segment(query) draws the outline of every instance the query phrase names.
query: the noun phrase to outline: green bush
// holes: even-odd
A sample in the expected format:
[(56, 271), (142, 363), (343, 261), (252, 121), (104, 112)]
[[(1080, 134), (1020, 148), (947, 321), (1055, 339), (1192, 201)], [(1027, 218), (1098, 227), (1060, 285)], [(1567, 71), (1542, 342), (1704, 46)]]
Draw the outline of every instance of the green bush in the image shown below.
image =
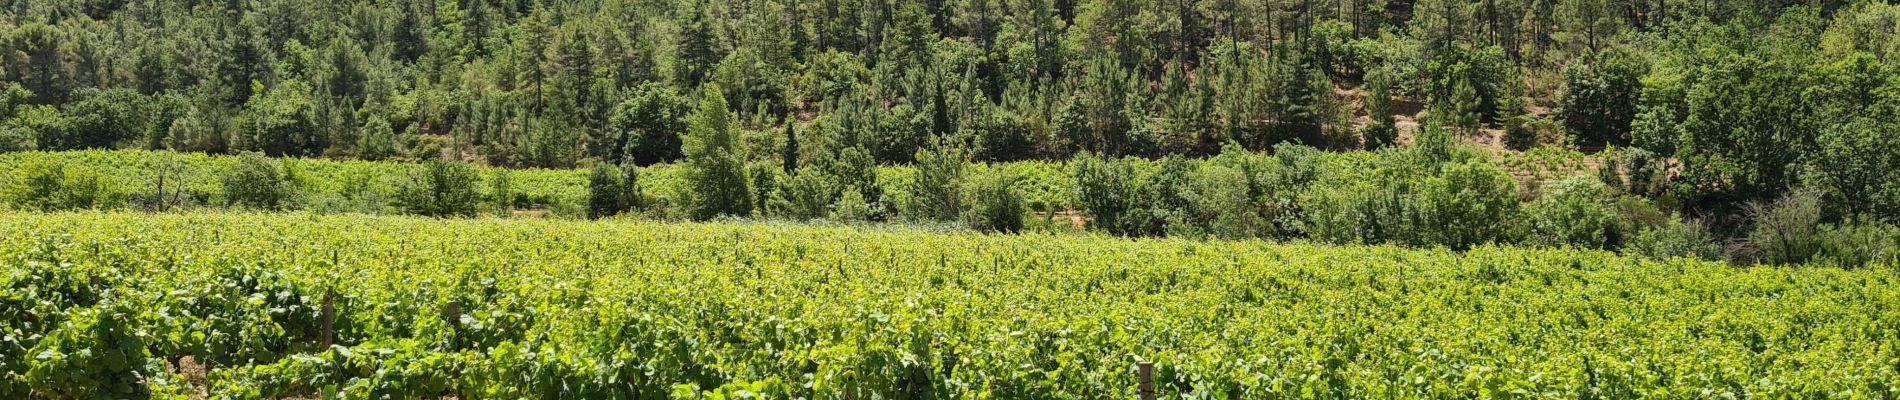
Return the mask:
[(643, 166), (679, 160), (682, 156), (682, 137), (689, 128), (685, 118), (693, 107), (690, 101), (671, 86), (657, 83), (647, 83), (631, 90), (626, 100), (617, 105), (609, 118), (607, 132), (617, 139), (621, 147), (610, 149), (620, 151), (622, 159)]
[(962, 208), (964, 170), (969, 161), (963, 150), (955, 145), (940, 145), (932, 148), (920, 149), (915, 153), (918, 176), (911, 189), (916, 206), (916, 216), (924, 219), (942, 221), (953, 221), (957, 219)]
[(835, 221), (854, 222), (864, 222), (870, 220), (872, 213), (872, 207), (864, 198), (861, 191), (854, 187), (846, 187), (838, 198), (830, 214), (830, 218)]
[(396, 145), (396, 132), (387, 119), (380, 116), (372, 116), (365, 121), (358, 131), (358, 140), (356, 144), (356, 153), (358, 158), (373, 161), (388, 159), (395, 157), (399, 154)]
[(411, 214), (439, 217), (467, 217), (476, 215), (479, 211), (481, 197), (476, 188), (479, 180), (474, 168), (466, 163), (459, 162), (435, 160), (413, 168), (407, 181), (402, 184), (397, 197), (400, 208)]
[(110, 195), (100, 175), (85, 167), (68, 166), (58, 158), (40, 158), (26, 163), (13, 172), (12, 178), (0, 192), (0, 197), (8, 204), (21, 208), (46, 211), (81, 209), (103, 206), (110, 202)]
[(768, 207), (772, 193), (777, 190), (781, 176), (780, 169), (783, 160), (756, 160), (746, 165), (746, 176), (749, 181), (749, 189), (752, 197), (751, 208), (755, 210), (764, 210)]
[(603, 164), (595, 167), (589, 172), (587, 184), (589, 193), (587, 217), (592, 218), (602, 218), (620, 214), (629, 211), (635, 207), (637, 195), (637, 176), (632, 168), (625, 169), (608, 164)]
[(1784, 195), (1775, 201), (1752, 203), (1747, 208), (1755, 226), (1747, 237), (1747, 247), (1733, 257), (1740, 261), (1753, 261), (1775, 265), (1801, 264), (1807, 261), (1819, 251), (1821, 235), (1822, 202), (1817, 192), (1801, 190)]
[(875, 219), (882, 216), (884, 211), (884, 196), (876, 161), (868, 150), (851, 146), (823, 159), (819, 162), (820, 170), (828, 175), (840, 188), (849, 188), (857, 191), (867, 206), (867, 218)]
[(1441, 175), (1423, 179), (1418, 188), (1416, 211), (1422, 224), (1413, 232), (1412, 243), (1416, 245), (1441, 245), (1460, 250), (1482, 244), (1511, 242), (1519, 206), (1515, 192), (1516, 182), (1509, 174), (1500, 168), (1480, 160), (1472, 160), (1461, 163), (1446, 164)]
[(824, 218), (829, 214), (830, 209), (840, 190), (830, 176), (813, 168), (801, 168), (794, 173), (773, 193), (767, 209), (770, 216), (798, 220), (810, 220)]
[(1137, 232), (1132, 222), (1125, 220), (1135, 207), (1137, 194), (1133, 166), (1124, 160), (1099, 157), (1091, 153), (1083, 152), (1072, 161), (1072, 176), (1075, 181), (1076, 199), (1082, 210), (1091, 218), (1090, 227), (1119, 235), (1129, 235)]
[(68, 149), (66, 142), (73, 140), (73, 121), (56, 107), (48, 105), (22, 107), (16, 116), (6, 123), (7, 129), (17, 131), (12, 135), (22, 138), (31, 138), (34, 142), (32, 148), (49, 151)]
[[(489, 203), (496, 213), (506, 216), (515, 208), (520, 197), (515, 188), (514, 183), (513, 172), (503, 169), (494, 171), (494, 175), (490, 182), (490, 189), (487, 195)], [(631, 180), (631, 171), (629, 175)]]
[(1814, 255), (1810, 261), (1815, 264), (1854, 268), (1878, 264), (1899, 265), (1900, 261), (1900, 229), (1892, 225), (1875, 221), (1850, 221), (1832, 229), (1828, 229), (1821, 232)]
[(291, 186), (285, 173), (277, 161), (256, 153), (248, 153), (239, 157), (237, 161), (226, 168), (220, 180), (224, 191), (224, 202), (229, 205), (262, 210), (278, 210), (283, 208), (288, 201)]
[(6, 89), (0, 91), (0, 153), (34, 150), (37, 146), (36, 132), (25, 127), (17, 126), (14, 119), (20, 115), (33, 95), (31, 91), (24, 88), (19, 85), (7, 85)]
[(1191, 183), (1198, 168), (1196, 163), (1180, 156), (1169, 156), (1160, 161), (1158, 169), (1144, 177), (1134, 189), (1137, 193), (1135, 200), (1121, 222), (1128, 235), (1162, 236), (1174, 232), (1192, 232), (1189, 227), (1195, 223), (1190, 215), (1191, 203), (1184, 194)]
[(1569, 144), (1568, 137), (1564, 135), (1563, 128), (1555, 121), (1551, 119), (1529, 115), (1523, 115), (1512, 118), (1508, 123), (1504, 138), (1505, 145), (1514, 150), (1523, 151), (1542, 146), (1554, 146), (1563, 147)]
[(1225, 239), (1240, 239), (1257, 237), (1266, 230), (1267, 222), (1261, 215), (1258, 206), (1250, 196), (1247, 176), (1239, 170), (1226, 166), (1207, 164), (1200, 167), (1181, 194), (1190, 204), (1185, 223), (1170, 225), (1170, 235), (1194, 237), (1202, 234)]
[(57, 145), (47, 148), (64, 150), (94, 148), (113, 148), (136, 143), (149, 128), (151, 116), (151, 99), (131, 89), (101, 89), (89, 88), (74, 93), (82, 99), (65, 106), (63, 111), (70, 119), (71, 124), (70, 137), (60, 139)]
[(1722, 256), (1723, 248), (1706, 226), (1698, 222), (1690, 221), (1686, 222), (1679, 219), (1672, 219), (1658, 227), (1643, 231), (1634, 236), (1622, 249), (1623, 254), (1632, 255), (1653, 259), (1665, 259), (1685, 257), (1706, 260), (1719, 260)]
[(1619, 185), (1626, 193), (1650, 197), (1663, 195), (1670, 185), (1667, 159), (1652, 152), (1641, 148), (1618, 149), (1610, 159), (1605, 160), (1602, 168), (1606, 170), (1604, 180)]
[(1310, 237), (1325, 242), (1340, 244), (1375, 244), (1392, 242), (1412, 226), (1403, 185), (1354, 182), (1345, 184), (1318, 185), (1300, 202), (1305, 213), (1303, 228)]
[(1590, 248), (1605, 248), (1611, 244), (1611, 237), (1616, 228), (1616, 212), (1606, 200), (1608, 188), (1596, 178), (1580, 175), (1555, 183), (1544, 196), (1528, 208), (1529, 220), (1531, 231), (1530, 242), (1539, 245), (1566, 245)]
[(1891, 223), (1900, 223), (1900, 104), (1895, 104), (1893, 110), (1877, 116), (1864, 116), (1849, 122), (1830, 126), (1822, 130), (1817, 137), (1816, 151), (1809, 153), (1804, 181), (1826, 189), (1830, 206), (1840, 214), (1852, 215), (1861, 214), (1877, 217)]
[(970, 228), (988, 232), (1016, 233), (1022, 230), (1025, 224), (1024, 218), (1027, 211), (1021, 195), (1015, 188), (1016, 178), (1004, 173), (991, 173), (979, 177), (972, 182), (965, 200), (968, 207), (963, 214), (963, 219)]
[(1358, 162), (1343, 164), (1338, 168), (1350, 169), (1351, 173), (1331, 172), (1314, 183), (1295, 203), (1304, 223), (1301, 228), (1313, 238), (1331, 243), (1400, 244), (1419, 246), (1443, 246), (1460, 249), (1487, 243), (1512, 243), (1519, 238), (1519, 202), (1515, 192), (1516, 183), (1508, 173), (1480, 158), (1442, 164), (1434, 161), (1459, 155), (1448, 148), (1442, 154), (1421, 156), (1426, 153), (1414, 148), (1403, 151), (1380, 152)]

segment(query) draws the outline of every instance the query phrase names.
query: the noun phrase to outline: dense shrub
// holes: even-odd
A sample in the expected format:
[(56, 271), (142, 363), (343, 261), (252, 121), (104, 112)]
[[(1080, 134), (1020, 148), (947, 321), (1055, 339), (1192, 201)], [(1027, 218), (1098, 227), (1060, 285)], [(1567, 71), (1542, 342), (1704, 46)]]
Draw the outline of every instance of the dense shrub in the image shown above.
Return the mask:
[(871, 204), (864, 199), (862, 191), (855, 187), (846, 186), (830, 211), (830, 218), (835, 221), (856, 222), (870, 221), (873, 212)]
[(1556, 121), (1546, 118), (1529, 115), (1521, 115), (1510, 120), (1507, 124), (1503, 143), (1509, 148), (1521, 151), (1543, 146), (1555, 146), (1562, 147), (1570, 144), (1562, 129)]
[(1071, 162), (1076, 191), (1075, 197), (1082, 210), (1092, 219), (1090, 227), (1120, 235), (1134, 234), (1132, 221), (1126, 221), (1135, 205), (1137, 191), (1134, 182), (1134, 169), (1127, 161), (1097, 156), (1091, 153), (1083, 152)]
[(36, 147), (35, 139), (32, 131), (15, 126), (11, 124), (0, 123), (0, 153), (25, 151), (32, 150)]
[(1303, 228), (1310, 237), (1325, 242), (1343, 244), (1361, 243), (1365, 244), (1386, 243), (1394, 240), (1411, 227), (1407, 198), (1402, 194), (1406, 187), (1395, 183), (1360, 181), (1340, 184), (1317, 185), (1302, 201), (1305, 218)]
[(828, 217), (831, 207), (840, 190), (830, 176), (814, 168), (807, 167), (791, 173), (773, 193), (767, 209), (768, 215), (796, 220), (810, 220)]
[(1821, 232), (1815, 253), (1810, 261), (1816, 264), (1853, 268), (1877, 264), (1896, 265), (1900, 260), (1900, 228), (1885, 223), (1873, 221), (1849, 221), (1831, 229), (1827, 229)]
[(993, 107), (975, 116), (973, 120), (965, 122), (965, 127), (974, 137), (975, 147), (971, 152), (972, 157), (983, 161), (1001, 162), (1027, 160), (1035, 157), (1037, 144), (1031, 127), (1024, 117), (1004, 107)]
[(593, 168), (588, 175), (588, 208), (587, 213), (589, 218), (601, 218), (620, 214), (634, 209), (638, 204), (637, 171), (630, 166), (625, 168), (603, 163)]
[(1669, 178), (1667, 159), (1642, 148), (1626, 148), (1605, 152), (1603, 162), (1599, 174), (1604, 182), (1621, 188), (1624, 192), (1641, 196), (1652, 197), (1663, 195), (1668, 189)]
[[(866, 218), (875, 219), (883, 217), (885, 210), (883, 186), (878, 175), (877, 163), (868, 150), (851, 146), (820, 160), (820, 170), (829, 175), (835, 184), (846, 190), (856, 191), (866, 207)], [(841, 193), (839, 199), (844, 199)]]
[(32, 150), (37, 147), (36, 133), (31, 129), (17, 125), (14, 119), (26, 109), (32, 93), (18, 85), (9, 85), (4, 90), (0, 90), (0, 152), (12, 152)]
[(481, 195), (476, 191), (479, 179), (473, 167), (465, 163), (435, 160), (413, 168), (411, 174), (399, 189), (398, 200), (400, 208), (411, 214), (440, 217), (464, 217), (476, 215), (479, 211)]
[(291, 187), (289, 180), (279, 162), (256, 153), (246, 153), (224, 171), (221, 180), (224, 191), (224, 200), (226, 204), (261, 210), (277, 210), (286, 206), (290, 197)]
[(1717, 260), (1721, 258), (1723, 249), (1712, 232), (1702, 223), (1677, 219), (1672, 219), (1661, 226), (1638, 233), (1622, 248), (1623, 253), (1654, 259), (1663, 259), (1685, 257), (1706, 260)]
[(1576, 176), (1556, 183), (1543, 197), (1527, 208), (1531, 232), (1529, 239), (1531, 243), (1542, 245), (1566, 245), (1590, 248), (1606, 248), (1611, 242), (1611, 237), (1616, 228), (1616, 212), (1606, 200), (1607, 187), (1599, 180), (1586, 176)]
[(524, 197), (517, 191), (513, 172), (506, 170), (496, 170), (489, 180), (489, 189), (485, 196), (490, 208), (499, 215), (508, 216), (518, 203)]
[(392, 158), (398, 155), (396, 134), (391, 124), (381, 116), (372, 116), (365, 121), (358, 131), (358, 140), (356, 144), (356, 154), (358, 158), (374, 161)]
[[(1900, 99), (1896, 99), (1892, 109), (1887, 116), (1863, 116), (1852, 121), (1823, 129), (1818, 136), (1816, 150), (1810, 154), (1804, 180), (1825, 189), (1830, 208), (1838, 209), (1838, 214), (1854, 215), (1859, 214), (1870, 215), (1892, 223), (1900, 223)], [(1900, 97), (1900, 91), (1896, 91), (1896, 97)]]
[(1775, 265), (1798, 264), (1808, 261), (1819, 250), (1821, 235), (1822, 204), (1818, 193), (1805, 190), (1790, 193), (1772, 201), (1752, 203), (1747, 207), (1755, 228), (1747, 235), (1747, 246), (1732, 257), (1742, 261), (1752, 261)]
[(315, 100), (311, 98), (309, 86), (301, 81), (291, 80), (280, 83), (261, 94), (252, 98), (234, 123), (240, 128), (243, 134), (239, 143), (243, 149), (261, 151), (272, 156), (316, 156), (327, 145), (328, 138), (316, 129)]
[(22, 107), (14, 117), (5, 124), (8, 130), (14, 131), (11, 135), (19, 139), (32, 139), (31, 146), (17, 144), (11, 146), (23, 150), (31, 148), (50, 151), (68, 149), (68, 141), (75, 140), (72, 138), (73, 124), (72, 119), (55, 107), (44, 105)]
[(1013, 233), (1022, 230), (1025, 224), (1024, 217), (1027, 211), (1021, 195), (1015, 188), (1016, 178), (1005, 173), (994, 172), (978, 176), (970, 186), (965, 201), (968, 206), (962, 217), (968, 226), (974, 229), (989, 232)]
[(1144, 177), (1135, 188), (1137, 196), (1129, 212), (1123, 217), (1124, 228), (1131, 235), (1161, 236), (1177, 231), (1190, 231), (1195, 222), (1191, 220), (1191, 203), (1185, 195), (1199, 167), (1196, 163), (1180, 156), (1169, 156), (1160, 161), (1156, 169)]
[(915, 156), (918, 176), (911, 189), (916, 216), (925, 219), (943, 221), (953, 221), (957, 219), (962, 208), (961, 199), (964, 194), (962, 187), (968, 158), (960, 147), (952, 145), (940, 145), (932, 148), (919, 150)]
[(1421, 164), (1435, 165), (1442, 164), (1452, 161), (1458, 150), (1455, 139), (1448, 128), (1433, 121), (1419, 127), (1415, 132), (1413, 147), (1406, 149), (1406, 154), (1413, 157)]
[(1461, 163), (1446, 164), (1441, 175), (1424, 179), (1419, 183), (1415, 210), (1421, 223), (1412, 234), (1411, 243), (1418, 245), (1441, 245), (1457, 249), (1466, 249), (1481, 244), (1510, 242), (1514, 237), (1513, 228), (1520, 208), (1515, 192), (1516, 183), (1511, 176), (1500, 168), (1480, 160), (1471, 160)]
[(747, 164), (745, 175), (749, 181), (748, 185), (751, 198), (751, 209), (763, 211), (768, 207), (772, 194), (780, 186), (781, 174), (781, 160), (757, 160)]
[(1192, 237), (1204, 235), (1220, 238), (1238, 239), (1259, 237), (1267, 230), (1267, 221), (1260, 213), (1258, 205), (1249, 194), (1248, 177), (1236, 168), (1213, 164), (1201, 165), (1181, 194), (1190, 204), (1184, 223), (1170, 225), (1169, 235)]
[(86, 89), (75, 93), (82, 99), (65, 107), (63, 111), (71, 123), (71, 129), (66, 131), (70, 136), (56, 139), (45, 150), (67, 150), (97, 148), (111, 148), (124, 144), (136, 143), (136, 139), (143, 135), (149, 123), (149, 98), (129, 89)]
[(692, 109), (691, 103), (674, 88), (651, 82), (633, 89), (628, 99), (618, 104), (609, 119), (606, 131), (611, 139), (610, 143), (600, 143), (604, 150), (620, 152), (616, 157), (631, 161), (637, 165), (648, 165), (679, 160), (682, 156), (682, 137), (688, 129), (685, 117)]
[(1421, 246), (1443, 246), (1460, 249), (1487, 243), (1513, 243), (1520, 235), (1519, 202), (1515, 192), (1516, 183), (1508, 173), (1480, 158), (1448, 163), (1437, 162), (1460, 154), (1453, 149), (1431, 150), (1416, 148), (1382, 153), (1341, 167), (1357, 169), (1330, 171), (1302, 195), (1298, 204), (1304, 223), (1301, 228), (1313, 238), (1333, 243), (1402, 244)]
[(110, 202), (110, 194), (100, 175), (85, 167), (69, 166), (57, 158), (42, 158), (26, 163), (14, 171), (11, 178), (0, 192), (0, 199), (13, 206), (28, 209), (47, 211), (81, 209), (105, 205)]

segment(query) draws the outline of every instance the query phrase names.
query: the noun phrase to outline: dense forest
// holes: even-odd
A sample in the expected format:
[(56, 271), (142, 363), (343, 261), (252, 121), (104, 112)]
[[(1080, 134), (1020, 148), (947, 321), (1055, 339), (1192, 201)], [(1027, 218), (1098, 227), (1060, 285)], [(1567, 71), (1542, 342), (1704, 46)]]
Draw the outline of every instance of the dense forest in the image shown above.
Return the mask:
[[(1506, 217), (1481, 202), (1503, 167), (1436, 150), (1439, 136), (1500, 150), (1583, 150), (1601, 179), (1602, 207), (1616, 209), (1622, 195), (1664, 214), (1704, 220), (1721, 236), (1745, 236), (1777, 203), (1800, 206), (1799, 220), (1847, 224), (1900, 223), (1900, 6), (1883, 1), (1453, 0), (821, 0), (443, 0), (439, 1), (183, 0), (0, 0), (1, 151), (116, 148), (374, 160), (456, 160), (503, 167), (685, 166), (690, 217), (769, 214), (767, 197), (801, 200), (794, 187), (824, 187), (818, 210), (846, 200), (869, 204), (873, 220), (893, 217), (894, 202), (875, 183), (877, 165), (916, 165), (926, 187), (951, 186), (919, 214), (958, 215), (956, 180), (961, 162), (1070, 161), (1078, 206), (1100, 230), (1125, 234), (1165, 234), (1169, 219), (1210, 221), (1217, 214), (1131, 217), (1151, 209), (1190, 209), (1170, 179), (1222, 183), (1173, 160), (1213, 157), (1236, 149), (1279, 154), (1281, 149), (1372, 150), (1394, 154), (1326, 164), (1331, 174), (1416, 175), (1435, 178), (1466, 215), (1428, 204), (1429, 179), (1354, 178), (1315, 186), (1308, 178), (1266, 183), (1247, 162), (1233, 165), (1250, 190), (1237, 195), (1254, 220), (1287, 220), (1244, 224), (1251, 237), (1338, 237), (1347, 242), (1483, 243), (1501, 237), (1548, 237), (1475, 228), (1458, 239), (1405, 240), (1386, 225), (1432, 211), (1448, 221)], [(1566, 213), (1539, 205), (1566, 185), (1554, 180), (1501, 191), (1512, 211)], [(1286, 181), (1336, 192), (1270, 193)], [(631, 177), (602, 172), (593, 181), (610, 188)], [(1430, 162), (1380, 149), (1415, 146)], [(628, 209), (636, 202), (608, 199), (604, 210)], [(1008, 181), (969, 186), (1008, 191)], [(1326, 220), (1350, 226), (1327, 231)]]

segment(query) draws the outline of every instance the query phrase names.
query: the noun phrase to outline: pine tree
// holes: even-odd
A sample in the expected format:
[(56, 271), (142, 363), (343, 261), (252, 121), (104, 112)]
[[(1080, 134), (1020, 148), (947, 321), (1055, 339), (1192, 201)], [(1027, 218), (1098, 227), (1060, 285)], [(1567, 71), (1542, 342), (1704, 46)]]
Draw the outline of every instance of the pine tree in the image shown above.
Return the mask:
[(941, 79), (936, 79), (935, 87), (932, 98), (933, 115), (932, 122), (932, 133), (935, 138), (942, 138), (951, 135), (955, 132), (946, 100), (944, 90)]
[(784, 116), (785, 134), (786, 141), (781, 154), (784, 172), (788, 174), (793, 173), (798, 169), (799, 165), (800, 151), (798, 138), (795, 130), (797, 121), (789, 112)]
[(402, 2), (400, 9), (400, 15), (394, 31), (394, 44), (393, 55), (397, 60), (413, 62), (420, 58), (427, 50), (425, 27), (418, 10), (410, 2)]
[(708, 19), (704, 1), (696, 3), (687, 20), (681, 28), (681, 36), (677, 51), (678, 60), (676, 77), (679, 82), (689, 85), (698, 85), (704, 82), (715, 65), (725, 57), (715, 49), (715, 38), (711, 23)]
[(1365, 101), (1365, 107), (1371, 121), (1361, 130), (1364, 148), (1368, 150), (1375, 150), (1395, 145), (1397, 136), (1396, 119), (1392, 114), (1391, 87), (1390, 79), (1382, 76), (1373, 76), (1368, 78), (1369, 93)]
[(734, 114), (728, 109), (719, 84), (710, 84), (702, 89), (700, 105), (689, 119), (689, 127), (684, 146), (688, 167), (688, 175), (695, 197), (694, 218), (707, 219), (722, 216), (746, 216), (750, 214), (751, 196), (736, 146)]

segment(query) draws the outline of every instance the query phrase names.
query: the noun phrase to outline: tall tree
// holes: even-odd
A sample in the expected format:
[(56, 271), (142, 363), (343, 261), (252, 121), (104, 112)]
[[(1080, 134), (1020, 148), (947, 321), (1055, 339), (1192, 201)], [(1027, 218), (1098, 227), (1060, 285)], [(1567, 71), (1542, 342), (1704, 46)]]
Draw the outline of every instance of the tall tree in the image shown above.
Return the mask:
[(711, 84), (702, 89), (700, 103), (689, 120), (689, 128), (684, 144), (689, 180), (694, 196), (694, 218), (707, 219), (722, 216), (750, 216), (752, 200), (737, 146), (736, 136), (737, 126), (717, 84)]

